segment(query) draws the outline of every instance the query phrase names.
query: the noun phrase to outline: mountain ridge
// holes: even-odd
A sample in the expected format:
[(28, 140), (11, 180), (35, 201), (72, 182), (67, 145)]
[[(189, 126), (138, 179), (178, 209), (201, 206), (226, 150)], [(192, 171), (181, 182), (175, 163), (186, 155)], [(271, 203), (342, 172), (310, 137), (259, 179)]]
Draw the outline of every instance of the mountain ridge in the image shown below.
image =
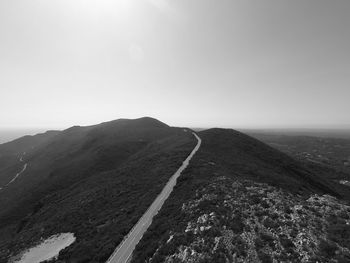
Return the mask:
[[(236, 163), (231, 160), (224, 159), (230, 166), (234, 165), (238, 165), (238, 171), (243, 170), (251, 166), (249, 170), (244, 173), (250, 173), (260, 175), (261, 179), (266, 182), (289, 186), (291, 179), (295, 184), (299, 179), (303, 182), (300, 186), (305, 187), (304, 183), (310, 184), (322, 191), (327, 192), (339, 197), (339, 195), (332, 189), (328, 185), (327, 181), (314, 175), (305, 167), (299, 162), (287, 155), (252, 137), (238, 131), (231, 129), (212, 128), (199, 132), (199, 135), (205, 138), (207, 137), (206, 143), (210, 143), (211, 150), (216, 150), (222, 153), (225, 152), (228, 154), (220, 155), (221, 160), (226, 156), (230, 156), (234, 155), (240, 162)], [(254, 167), (252, 167), (258, 163), (265, 163), (265, 166), (269, 167), (275, 171), (276, 177), (274, 178), (268, 175), (263, 176), (259, 171), (254, 171)], [(279, 171), (282, 175), (288, 173), (287, 183), (281, 182), (281, 178), (276, 178)], [(249, 164), (244, 158), (252, 158)], [(261, 166), (260, 169), (264, 167)]]
[[(64, 260), (80, 262), (104, 262), (149, 206), (170, 177), (177, 169), (193, 148), (195, 143), (190, 129), (171, 127), (153, 118), (146, 117), (134, 120), (122, 119), (84, 127), (74, 126), (59, 133), (28, 151), (23, 160), (28, 164), (28, 170), (16, 180), (16, 183), (0, 193), (4, 199), (0, 203), (4, 209), (0, 213), (0, 260), (14, 256), (23, 249), (39, 240), (59, 232), (74, 232), (78, 241), (60, 253), (58, 260)], [(228, 195), (234, 190), (246, 194), (245, 186), (269, 192), (270, 186), (281, 198), (288, 195), (293, 202), (301, 202), (311, 196), (328, 194), (341, 198), (341, 193), (325, 178), (318, 177), (316, 170), (307, 167), (285, 154), (243, 133), (230, 129), (212, 128), (197, 133), (202, 140), (202, 145), (188, 167), (179, 178), (172, 194), (135, 251), (133, 260), (140, 262), (154, 255), (159, 242), (170, 238), (169, 227), (176, 231), (184, 231), (192, 211), (184, 213), (182, 206), (186, 207), (209, 188), (209, 195), (216, 194), (218, 186)], [(247, 202), (260, 202), (258, 190)], [(222, 195), (216, 202), (233, 202)], [(235, 190), (226, 185), (237, 183), (240, 187)], [(220, 212), (226, 209), (220, 204)], [(209, 199), (205, 204), (211, 204)]]

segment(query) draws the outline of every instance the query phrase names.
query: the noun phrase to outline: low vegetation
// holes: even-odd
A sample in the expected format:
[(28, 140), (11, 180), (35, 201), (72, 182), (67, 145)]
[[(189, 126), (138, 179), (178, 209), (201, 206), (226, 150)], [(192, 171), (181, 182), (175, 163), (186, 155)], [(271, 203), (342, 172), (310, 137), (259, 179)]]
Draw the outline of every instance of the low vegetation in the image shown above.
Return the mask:
[[(303, 262), (350, 262), (350, 207), (338, 189), (324, 185), (327, 179), (318, 178), (313, 170), (262, 144), (233, 131), (211, 130), (199, 133), (203, 141), (202, 147), (189, 167), (180, 178), (177, 187), (153, 222), (149, 230), (138, 245), (133, 257), (132, 263), (151, 262)], [(233, 138), (225, 140), (229, 135)], [(220, 143), (224, 139), (226, 144)]]
[[(330, 175), (333, 170), (315, 164), (309, 165), (244, 134), (231, 130), (211, 129), (198, 133), (202, 140), (201, 147), (179, 179), (172, 193), (137, 247), (132, 259), (132, 263), (184, 262), (350, 262), (350, 208), (348, 203), (350, 195), (347, 186), (333, 183)], [(58, 259), (50, 262), (104, 262), (149, 206), (195, 145), (196, 141), (192, 134), (179, 128), (172, 128), (160, 122), (145, 118), (131, 124), (124, 120), (85, 128), (73, 127), (56, 136), (47, 144), (42, 152), (38, 150), (28, 154), (29, 170), (11, 189), (2, 193), (10, 202), (1, 201), (7, 206), (12, 203), (18, 205), (0, 211), (0, 262), (4, 262), (24, 249), (32, 246), (44, 239), (58, 233), (73, 232), (77, 239), (72, 245), (60, 252)]]
[[(23, 210), (29, 211), (26, 215), (10, 222), (0, 225), (0, 262), (4, 262), (24, 249), (35, 245), (41, 240), (56, 234), (70, 232), (76, 236), (76, 241), (70, 246), (60, 252), (57, 262), (104, 262), (110, 255), (160, 192), (170, 177), (178, 168), (196, 144), (196, 140), (190, 132), (185, 132), (181, 129), (162, 127), (158, 128), (153, 126), (136, 134), (133, 130), (126, 135), (121, 136), (127, 139), (123, 143), (124, 151), (129, 150), (130, 154), (120, 162), (117, 167), (102, 163), (100, 158), (95, 159), (89, 158), (92, 163), (89, 165), (100, 164), (101, 168), (83, 176), (75, 177), (75, 181), (67, 186), (64, 175), (60, 170), (56, 170), (57, 178), (63, 180), (61, 185), (44, 184), (50, 178), (42, 182), (37, 189), (46, 190), (33, 200), (37, 200), (26, 207), (19, 207)], [(100, 147), (98, 156), (107, 154), (108, 158), (117, 157), (114, 153), (108, 152), (108, 147)], [(140, 143), (140, 135), (144, 135), (142, 144), (138, 148), (134, 147), (135, 143)], [(103, 145), (110, 145), (110, 137)], [(90, 147), (85, 152), (92, 152)], [(96, 149), (93, 143), (91, 149)], [(97, 143), (101, 145), (102, 140)]]
[[(307, 199), (293, 195), (281, 189), (261, 183), (256, 183), (249, 180), (237, 180), (219, 176), (213, 183), (196, 191), (194, 199), (184, 203), (181, 208), (182, 222), (182, 227), (166, 229), (156, 245), (156, 250), (146, 256), (148, 262), (308, 262), (350, 262), (350, 206), (344, 204), (335, 198), (328, 195), (313, 195)], [(143, 262), (139, 253), (134, 262)]]

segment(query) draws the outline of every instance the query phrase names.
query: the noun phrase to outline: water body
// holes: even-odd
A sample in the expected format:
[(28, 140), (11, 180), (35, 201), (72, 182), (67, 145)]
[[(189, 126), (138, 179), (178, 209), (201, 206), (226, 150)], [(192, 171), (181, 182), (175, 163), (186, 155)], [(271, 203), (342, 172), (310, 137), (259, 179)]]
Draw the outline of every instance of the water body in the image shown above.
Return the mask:
[(73, 243), (76, 239), (73, 233), (62, 233), (50, 237), (42, 242), (38, 245), (25, 251), (21, 253), (22, 255), (20, 259), (13, 262), (18, 263), (27, 263), (31, 262), (39, 263), (43, 261), (52, 259), (57, 257), (60, 251), (69, 246)]

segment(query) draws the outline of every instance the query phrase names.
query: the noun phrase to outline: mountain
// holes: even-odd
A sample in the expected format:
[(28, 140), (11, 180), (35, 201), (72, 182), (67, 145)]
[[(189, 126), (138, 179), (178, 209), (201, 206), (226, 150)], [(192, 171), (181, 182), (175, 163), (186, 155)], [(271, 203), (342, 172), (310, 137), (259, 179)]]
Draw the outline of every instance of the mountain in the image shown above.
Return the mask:
[(32, 148), (21, 146), (31, 144), (21, 143), (26, 137), (0, 146), (0, 152), (20, 146), (16, 154), (26, 150), (26, 154), (22, 156), (22, 162), (17, 158), (18, 165), (27, 164), (26, 169), (14, 182), (0, 190), (0, 261), (13, 255), (44, 237), (63, 231), (74, 232), (78, 240), (66, 251), (71, 259), (82, 260), (86, 257), (93, 263), (94, 254), (97, 262), (109, 256), (117, 244), (147, 208), (192, 149), (196, 142), (191, 133), (180, 128), (174, 128), (152, 118), (142, 118), (134, 120), (122, 119), (85, 127), (74, 126), (55, 135)]
[(350, 258), (350, 208), (349, 203), (333, 183), (326, 178), (319, 177), (318, 172), (285, 154), (251, 137), (230, 129), (209, 129), (198, 133), (202, 140), (202, 146), (180, 178), (176, 187), (158, 215), (154, 218), (151, 226), (137, 247), (131, 262), (271, 262), (349, 262)]
[[(350, 209), (348, 195), (333, 182), (328, 175), (333, 170), (324, 170), (320, 167), (306, 165), (256, 139), (234, 130), (214, 128), (196, 133), (202, 140), (201, 146), (179, 178), (176, 186), (134, 252), (132, 262), (324, 262), (350, 262)], [(74, 126), (38, 143), (34, 148), (26, 148), (26, 155), (20, 155), (21, 151), (15, 151), (5, 156), (16, 156), (18, 173), (26, 163), (26, 169), (14, 182), (0, 190), (0, 262), (12, 258), (21, 251), (54, 234), (72, 232), (77, 238), (73, 244), (60, 252), (58, 259), (52, 262), (104, 262), (128, 233), (161, 191), (169, 179), (196, 145), (196, 141), (189, 129), (171, 127), (151, 117), (132, 120), (122, 119), (86, 127)], [(16, 149), (15, 144), (10, 143), (5, 147)]]

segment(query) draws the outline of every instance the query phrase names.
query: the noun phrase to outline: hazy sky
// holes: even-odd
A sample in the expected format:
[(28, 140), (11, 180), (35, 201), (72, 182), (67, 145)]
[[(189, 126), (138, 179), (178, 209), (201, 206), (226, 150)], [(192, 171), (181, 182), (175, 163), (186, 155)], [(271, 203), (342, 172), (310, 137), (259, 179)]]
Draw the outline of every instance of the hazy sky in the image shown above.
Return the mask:
[(229, 0), (106, 0), (0, 0), (0, 127), (24, 128), (28, 127), (63, 128), (73, 125), (86, 125), (119, 118), (135, 118), (143, 116), (151, 116), (173, 125), (202, 127), (219, 126), (242, 128), (297, 127), (350, 128), (350, 1), (323, 0), (243, 0), (239, 1)]

